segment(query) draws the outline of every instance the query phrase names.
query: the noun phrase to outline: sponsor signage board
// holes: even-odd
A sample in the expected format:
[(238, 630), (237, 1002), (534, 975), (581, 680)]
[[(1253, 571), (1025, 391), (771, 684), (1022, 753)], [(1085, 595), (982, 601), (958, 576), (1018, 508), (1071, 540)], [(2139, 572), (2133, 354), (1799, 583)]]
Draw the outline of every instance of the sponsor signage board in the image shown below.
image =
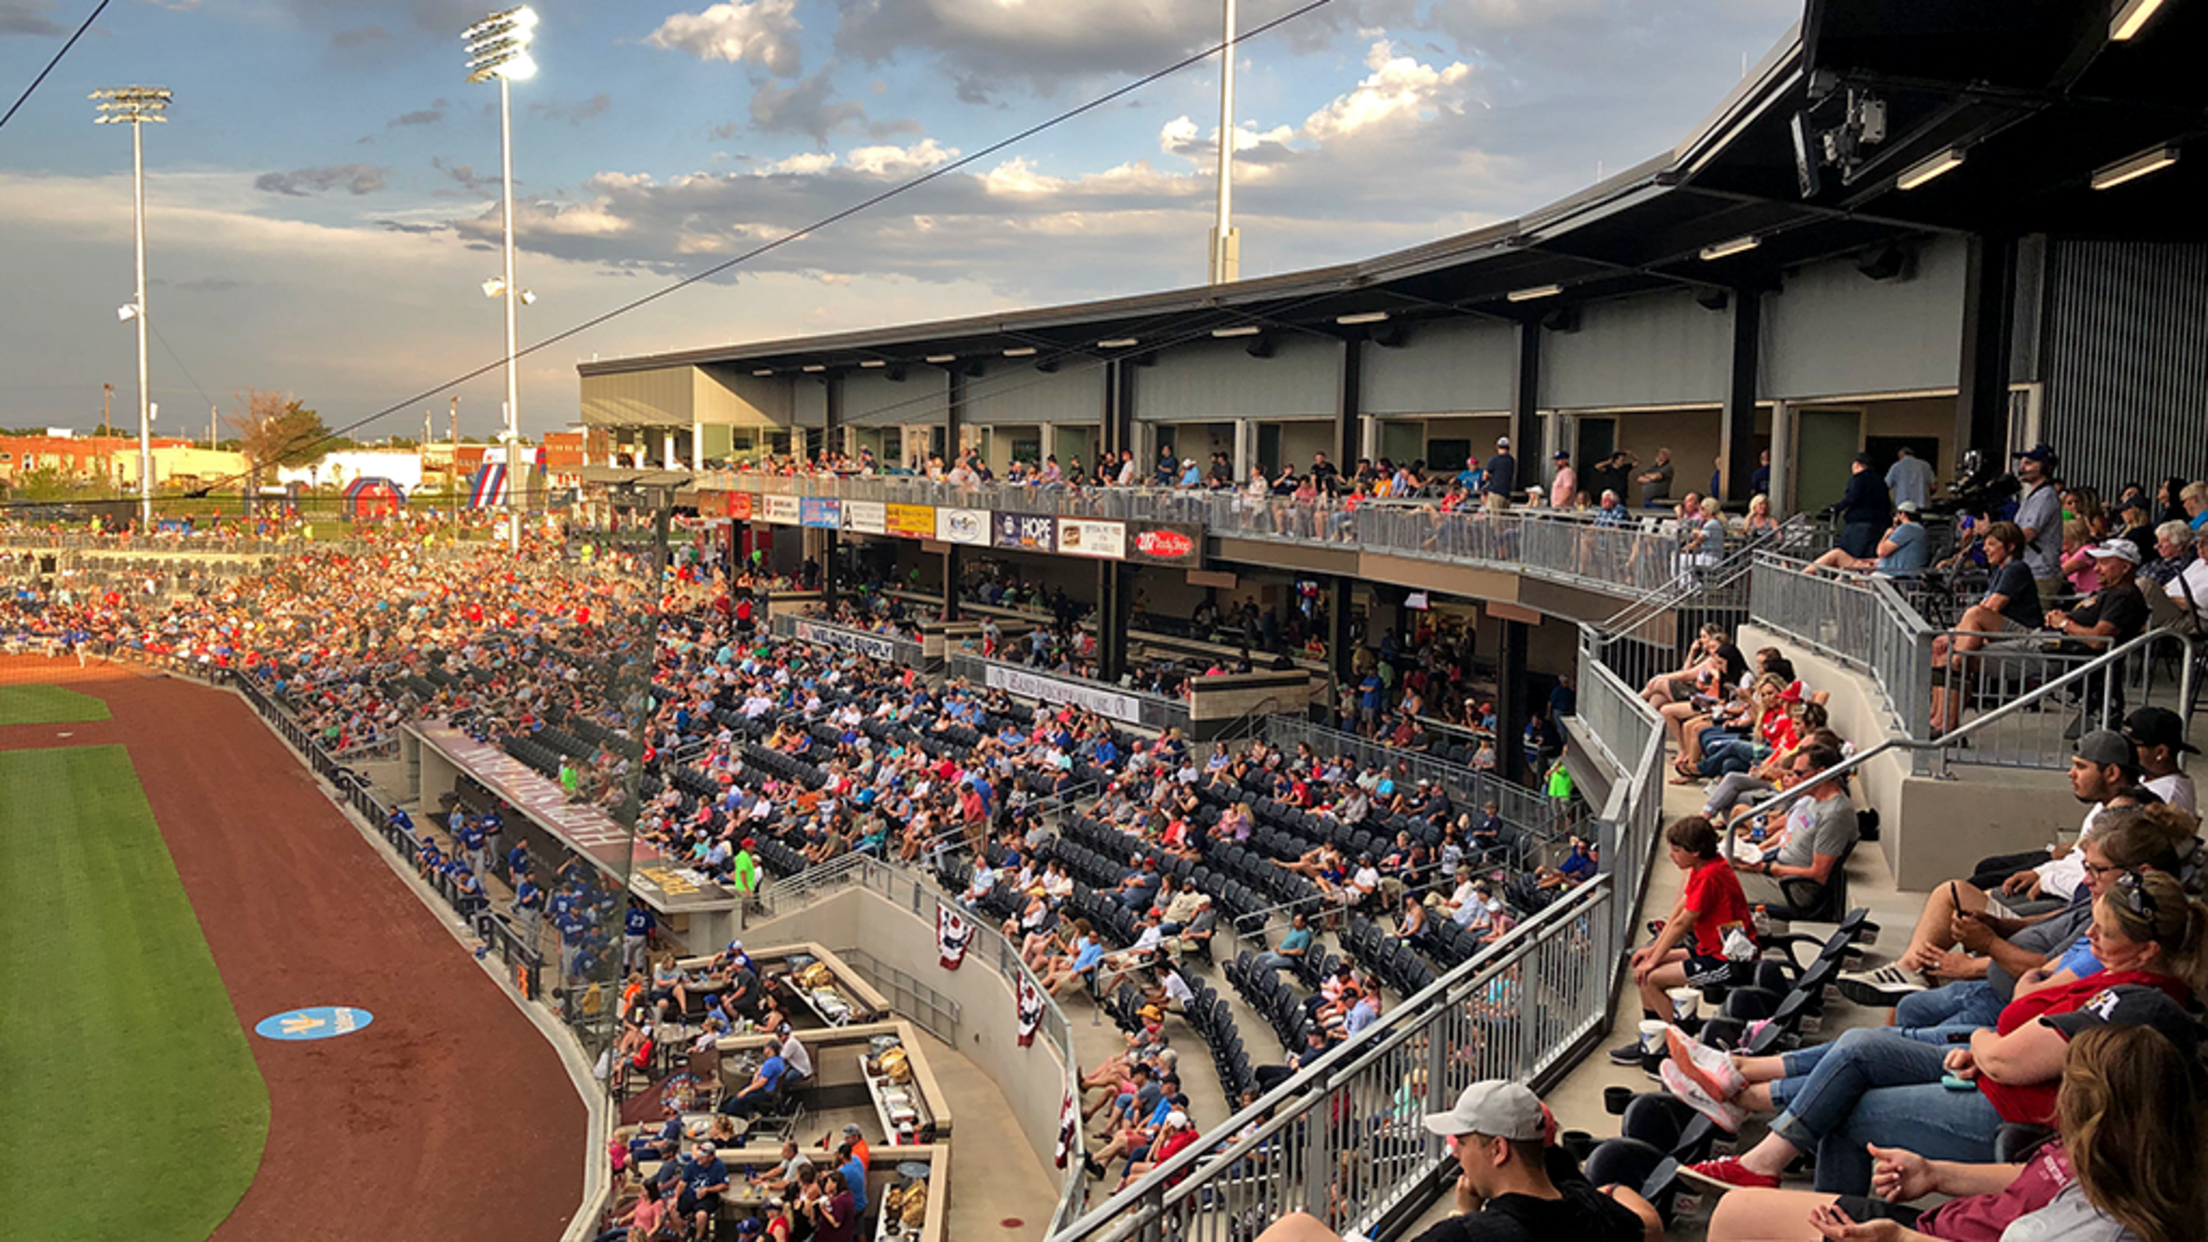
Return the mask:
[(766, 495), (761, 497), (759, 516), (761, 520), (769, 524), (793, 526), (799, 525), (801, 516), (799, 498), (787, 495)]
[(1130, 559), (1154, 563), (1175, 565), (1194, 568), (1203, 563), (1203, 538), (1201, 528), (1196, 526), (1145, 522), (1134, 524), (1126, 551)]
[(801, 498), (799, 502), (800, 524), (806, 527), (836, 530), (842, 527), (842, 501), (831, 498)]
[(885, 661), (895, 661), (897, 656), (895, 645), (889, 639), (861, 631), (800, 619), (795, 622), (793, 633), (799, 640), (852, 652)]
[(921, 539), (932, 539), (936, 537), (936, 511), (934, 506), (924, 505), (890, 504), (886, 506), (886, 523), (887, 533), (902, 537)]
[(1057, 550), (1060, 554), (1101, 559), (1125, 559), (1127, 554), (1127, 524), (1120, 521), (1067, 518), (1057, 518), (1056, 523)]
[(986, 685), (1015, 695), (1048, 703), (1071, 704), (1126, 723), (1141, 724), (1140, 703), (1132, 696), (1118, 693), (1090, 684), (1041, 675), (994, 663), (985, 666), (984, 679)]
[(887, 533), (885, 504), (877, 501), (848, 500), (843, 503), (844, 529), (854, 532), (879, 535)]
[(937, 507), (935, 537), (943, 543), (986, 546), (991, 541), (991, 513), (987, 510), (960, 508)]
[(1057, 519), (1050, 516), (1000, 511), (994, 514), (993, 543), (998, 548), (1048, 552), (1056, 551)]

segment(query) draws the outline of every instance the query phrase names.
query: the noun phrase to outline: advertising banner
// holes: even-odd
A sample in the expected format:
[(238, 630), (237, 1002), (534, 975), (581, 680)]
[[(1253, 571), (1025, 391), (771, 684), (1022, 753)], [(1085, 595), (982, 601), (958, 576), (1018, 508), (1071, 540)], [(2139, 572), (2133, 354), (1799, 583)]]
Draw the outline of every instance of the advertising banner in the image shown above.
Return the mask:
[(795, 526), (800, 523), (800, 506), (798, 497), (783, 495), (766, 495), (761, 497), (758, 515), (759, 519), (769, 524)]
[(807, 527), (836, 530), (842, 527), (842, 500), (831, 498), (801, 498), (799, 502), (800, 524)]
[(1203, 563), (1203, 538), (1201, 528), (1193, 525), (1142, 522), (1134, 524), (1128, 553), (1129, 558), (1140, 561), (1194, 568)]
[(844, 529), (855, 532), (879, 535), (887, 533), (885, 504), (877, 501), (848, 500), (843, 503)]
[(1088, 519), (1058, 518), (1057, 523), (1057, 550), (1060, 554), (1103, 559), (1125, 559), (1127, 554), (1125, 522)]
[(931, 539), (936, 537), (935, 507), (927, 505), (888, 504), (886, 508), (886, 527), (889, 534), (908, 538)]
[(1109, 691), (1095, 685), (1036, 674), (990, 662), (985, 666), (984, 679), (986, 685), (1016, 695), (1048, 703), (1069, 703), (1122, 722), (1139, 724), (1141, 720), (1140, 703), (1134, 697)]
[(753, 519), (755, 510), (754, 495), (749, 492), (739, 491), (729, 494), (726, 512), (726, 516), (741, 522), (748, 522)]
[(997, 512), (994, 516), (994, 545), (999, 548), (1047, 552), (1056, 551), (1056, 519), (1052, 517), (1008, 512)]
[(991, 514), (989, 510), (937, 507), (935, 537), (944, 543), (986, 546), (991, 542)]
[(890, 639), (842, 627), (831, 626), (801, 619), (794, 623), (793, 634), (799, 640), (849, 651), (884, 661), (895, 661), (897, 657), (896, 647)]

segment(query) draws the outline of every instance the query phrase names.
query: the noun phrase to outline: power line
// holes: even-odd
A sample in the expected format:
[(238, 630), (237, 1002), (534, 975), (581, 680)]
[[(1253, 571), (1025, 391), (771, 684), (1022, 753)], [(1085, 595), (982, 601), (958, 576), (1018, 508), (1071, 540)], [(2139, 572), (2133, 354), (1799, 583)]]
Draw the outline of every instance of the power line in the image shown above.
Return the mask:
[(0, 128), (4, 128), (17, 112), (105, 9), (112, 0), (101, 0), (91, 13), (26, 88), (4, 116), (0, 116)]
[[(790, 232), (520, 349), (515, 358), (527, 357), (864, 212), (1122, 98), (1331, 4), (1334, 0), (1311, 0), (1303, 5), (1239, 34), (1231, 43), (1224, 40), (990, 144), (970, 154), (917, 175)], [(325, 440), (337, 440), (392, 414), (406, 411), (457, 386), (503, 367), (507, 359), (501, 357), (394, 403), (353, 422), (326, 432)], [(195, 490), (201, 495), (248, 476), (240, 474)], [(1221, 141), (1232, 141), (1232, 133), (1223, 133)]]

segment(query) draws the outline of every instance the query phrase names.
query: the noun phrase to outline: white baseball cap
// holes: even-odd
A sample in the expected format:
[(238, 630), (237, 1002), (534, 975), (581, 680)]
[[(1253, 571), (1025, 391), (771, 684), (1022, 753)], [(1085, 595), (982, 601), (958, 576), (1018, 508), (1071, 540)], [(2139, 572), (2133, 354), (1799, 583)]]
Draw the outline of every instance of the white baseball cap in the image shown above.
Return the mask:
[(1546, 1116), (1538, 1097), (1524, 1084), (1503, 1080), (1485, 1080), (1466, 1087), (1450, 1111), (1426, 1115), (1423, 1122), (1429, 1131), (1444, 1136), (1480, 1134), (1512, 1141), (1539, 1142), (1547, 1136)]

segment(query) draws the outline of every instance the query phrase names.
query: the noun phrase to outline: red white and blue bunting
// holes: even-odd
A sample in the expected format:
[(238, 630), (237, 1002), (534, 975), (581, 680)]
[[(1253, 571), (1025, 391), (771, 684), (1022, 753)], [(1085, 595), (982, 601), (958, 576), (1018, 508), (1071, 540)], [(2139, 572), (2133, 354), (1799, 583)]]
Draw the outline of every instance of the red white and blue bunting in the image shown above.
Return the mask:
[(1023, 972), (1018, 976), (1017, 993), (1017, 1019), (1018, 1045), (1023, 1048), (1031, 1046), (1045, 1011), (1044, 993), (1031, 975)]
[(973, 938), (974, 930), (963, 914), (947, 903), (938, 902), (937, 933), (939, 955), (943, 968), (955, 971), (960, 965)]

